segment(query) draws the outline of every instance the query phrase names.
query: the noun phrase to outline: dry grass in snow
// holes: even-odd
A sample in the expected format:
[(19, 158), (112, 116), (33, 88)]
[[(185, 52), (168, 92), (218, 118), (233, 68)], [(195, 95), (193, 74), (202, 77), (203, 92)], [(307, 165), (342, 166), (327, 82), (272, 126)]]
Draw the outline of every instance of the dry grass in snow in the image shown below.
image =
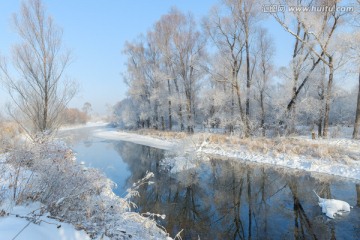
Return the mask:
[(287, 137), (265, 138), (259, 137), (246, 139), (235, 136), (211, 133), (198, 133), (191, 135), (189, 135), (183, 132), (167, 132), (146, 129), (136, 131), (138, 134), (151, 136), (155, 138), (165, 139), (170, 141), (177, 140), (191, 141), (195, 146), (200, 145), (205, 142), (213, 147), (220, 147), (225, 150), (227, 149), (247, 151), (277, 157), (280, 155), (285, 154), (289, 156), (302, 156), (311, 158), (328, 159), (336, 161), (356, 161), (360, 159), (360, 142), (355, 140), (335, 139), (315, 139), (315, 140), (298, 137)]

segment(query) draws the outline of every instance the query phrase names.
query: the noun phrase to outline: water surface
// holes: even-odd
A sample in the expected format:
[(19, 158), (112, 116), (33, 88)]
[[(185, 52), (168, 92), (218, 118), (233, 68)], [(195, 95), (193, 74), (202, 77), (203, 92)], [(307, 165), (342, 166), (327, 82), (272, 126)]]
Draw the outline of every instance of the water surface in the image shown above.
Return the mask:
[[(166, 215), (166, 220), (157, 220), (173, 236), (182, 230), (182, 239), (360, 239), (360, 185), (351, 180), (341, 179), (326, 175), (320, 175), (284, 168), (275, 168), (271, 166), (237, 161), (227, 161), (216, 159), (206, 162), (199, 162), (197, 169), (191, 169), (181, 173), (172, 174), (160, 164), (167, 153), (163, 150), (121, 141), (110, 141), (93, 137), (91, 128), (62, 133), (68, 140), (77, 154), (78, 161), (84, 161), (87, 166), (99, 168), (119, 186), (115, 191), (119, 196), (123, 196), (127, 188), (146, 175), (147, 170), (155, 174), (154, 184), (143, 186), (140, 190), (140, 197), (133, 200), (139, 207), (136, 211), (157, 213)], [(317, 191), (322, 197), (340, 199), (348, 202), (354, 207), (349, 214), (345, 214), (333, 220), (329, 219), (322, 214), (313, 190)]]

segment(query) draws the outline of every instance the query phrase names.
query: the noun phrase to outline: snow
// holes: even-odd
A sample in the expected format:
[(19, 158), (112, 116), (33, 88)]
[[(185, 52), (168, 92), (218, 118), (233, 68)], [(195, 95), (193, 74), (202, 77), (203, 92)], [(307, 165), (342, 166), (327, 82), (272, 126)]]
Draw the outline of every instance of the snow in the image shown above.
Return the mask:
[(107, 122), (99, 121), (97, 122), (87, 122), (86, 124), (72, 125), (68, 126), (64, 126), (60, 127), (59, 131), (63, 131), (72, 130), (83, 128), (96, 127), (100, 127), (108, 125), (108, 123)]
[(35, 210), (40, 208), (40, 203), (34, 203), (27, 206), (17, 206), (13, 208), (10, 215), (6, 217), (0, 217), (0, 231), (1, 239), (13, 239), (18, 233), (19, 235), (15, 238), (18, 240), (34, 240), (41, 239), (64, 240), (90, 240), (91, 238), (83, 231), (76, 230), (71, 224), (64, 223), (53, 219), (47, 218), (47, 216), (43, 216), (37, 220), (41, 222), (37, 224), (30, 222), (24, 218), (16, 217), (16, 215), (21, 216), (27, 216), (31, 212)]
[(175, 173), (179, 173), (187, 170), (196, 168), (198, 165), (198, 161), (195, 160), (191, 158), (183, 156), (177, 156), (173, 157), (168, 157), (163, 160), (162, 159), (161, 165), (166, 167), (170, 168), (170, 172), (174, 174)]
[(230, 150), (216, 149), (209, 147), (211, 148), (202, 149), (201, 152), (209, 155), (226, 157), (235, 159), (239, 159), (247, 161), (273, 165), (314, 172), (334, 175), (349, 178), (360, 180), (360, 169), (359, 162), (336, 162), (332, 160), (326, 159), (321, 159), (311, 158), (304, 156), (287, 156), (286, 154), (282, 154), (276, 157), (274, 156), (246, 151)]
[(315, 191), (314, 191), (317, 196), (319, 200), (319, 205), (322, 209), (322, 213), (325, 213), (326, 216), (333, 219), (335, 216), (336, 215), (342, 215), (343, 212), (350, 212), (350, 205), (346, 202), (341, 200), (333, 199), (328, 199), (322, 198), (317, 195)]
[(124, 132), (119, 132), (114, 130), (108, 129), (100, 129), (96, 131), (95, 131), (94, 135), (97, 137), (104, 138), (102, 139), (119, 140), (126, 141), (147, 146), (165, 150), (169, 150), (171, 151), (175, 149), (177, 145), (176, 143), (164, 140), (162, 140), (147, 136), (144, 136), (136, 134)]

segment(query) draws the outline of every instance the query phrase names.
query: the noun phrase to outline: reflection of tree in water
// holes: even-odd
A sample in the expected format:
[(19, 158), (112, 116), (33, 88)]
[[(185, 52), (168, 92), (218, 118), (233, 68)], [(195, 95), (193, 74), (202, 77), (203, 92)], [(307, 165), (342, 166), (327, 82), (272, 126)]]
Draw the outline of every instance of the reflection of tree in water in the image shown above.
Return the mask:
[(298, 187), (297, 179), (294, 179), (294, 177), (288, 177), (287, 180), (287, 185), (289, 188), (291, 192), (293, 200), (294, 222), (294, 239), (318, 239), (314, 232), (312, 223), (310, 222), (309, 218), (302, 205), (299, 198)]
[(140, 191), (140, 197), (132, 199), (139, 207), (139, 212), (150, 212), (162, 214), (164, 213), (167, 215), (165, 223), (163, 223), (172, 234), (175, 234), (182, 229), (187, 229), (184, 233), (186, 239), (197, 239), (198, 233), (205, 229), (209, 221), (207, 214), (209, 211), (206, 203), (200, 200), (205, 199), (205, 195), (203, 188), (199, 187), (198, 180), (198, 173), (191, 171), (181, 173), (181, 176), (176, 176), (187, 181), (181, 182), (172, 177), (166, 172), (160, 169), (159, 161), (164, 158), (164, 151), (152, 148), (132, 144), (122, 143), (116, 143), (115, 148), (128, 165), (133, 175), (128, 180), (128, 182), (135, 182), (145, 176), (146, 172), (151, 170), (155, 175), (155, 183), (151, 185), (144, 185)]
[(114, 142), (114, 148), (128, 166), (132, 174), (127, 181), (129, 183), (133, 183), (137, 181), (145, 176), (147, 171), (150, 171), (156, 174), (159, 172), (159, 164), (160, 160), (164, 158), (164, 151), (158, 149), (147, 147), (148, 146), (139, 145), (127, 142)]
[(357, 206), (360, 207), (360, 184), (356, 184), (357, 199)]
[[(119, 143), (114, 146), (132, 171), (132, 176), (128, 179), (129, 183), (135, 182), (145, 175), (148, 170), (155, 173), (155, 184), (143, 187), (140, 191), (140, 197), (133, 200), (139, 207), (139, 211), (166, 214), (166, 219), (163, 223), (172, 237), (183, 228), (182, 239), (237, 239), (322, 239), (341, 238), (343, 232), (348, 230), (347, 236), (356, 238), (358, 222), (348, 223), (349, 227), (338, 226), (336, 222), (327, 221), (317, 204), (317, 199), (312, 191), (314, 189), (324, 197), (331, 197), (331, 181), (314, 178), (309, 174), (301, 172), (294, 173), (287, 170), (274, 170), (273, 168), (229, 161), (212, 160), (209, 164), (201, 164), (198, 169), (175, 174), (171, 174), (160, 167), (159, 162), (164, 156), (164, 151), (133, 144)], [(357, 199), (359, 202), (360, 194), (359, 185), (357, 185)], [(347, 184), (353, 188), (355, 184)]]

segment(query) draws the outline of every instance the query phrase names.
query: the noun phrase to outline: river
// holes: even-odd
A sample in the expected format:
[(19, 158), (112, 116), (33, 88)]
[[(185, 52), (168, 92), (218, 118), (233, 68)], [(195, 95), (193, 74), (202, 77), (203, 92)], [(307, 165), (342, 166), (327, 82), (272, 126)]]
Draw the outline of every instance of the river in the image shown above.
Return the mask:
[[(144, 177), (147, 171), (155, 173), (154, 184), (142, 186), (139, 190), (140, 196), (132, 200), (138, 207), (135, 211), (142, 213), (146, 212), (166, 214), (165, 220), (158, 219), (159, 224), (165, 227), (172, 237), (182, 230), (182, 239), (333, 239), (360, 239), (360, 187), (359, 182), (327, 175), (323, 175), (290, 169), (240, 161), (213, 159), (209, 161), (199, 161), (196, 169), (192, 169), (179, 173), (172, 173), (165, 167), (161, 165), (161, 160), (170, 154), (163, 150), (123, 141), (107, 140), (95, 137), (93, 132), (102, 128), (99, 127), (62, 131), (59, 136), (65, 139), (75, 152), (79, 162), (83, 161), (87, 167), (93, 167), (101, 170), (118, 185), (114, 192), (120, 196), (124, 196), (128, 188), (135, 182)], [(354, 207), (351, 212), (330, 220), (322, 213), (313, 190), (323, 197), (340, 199), (346, 201)]]

